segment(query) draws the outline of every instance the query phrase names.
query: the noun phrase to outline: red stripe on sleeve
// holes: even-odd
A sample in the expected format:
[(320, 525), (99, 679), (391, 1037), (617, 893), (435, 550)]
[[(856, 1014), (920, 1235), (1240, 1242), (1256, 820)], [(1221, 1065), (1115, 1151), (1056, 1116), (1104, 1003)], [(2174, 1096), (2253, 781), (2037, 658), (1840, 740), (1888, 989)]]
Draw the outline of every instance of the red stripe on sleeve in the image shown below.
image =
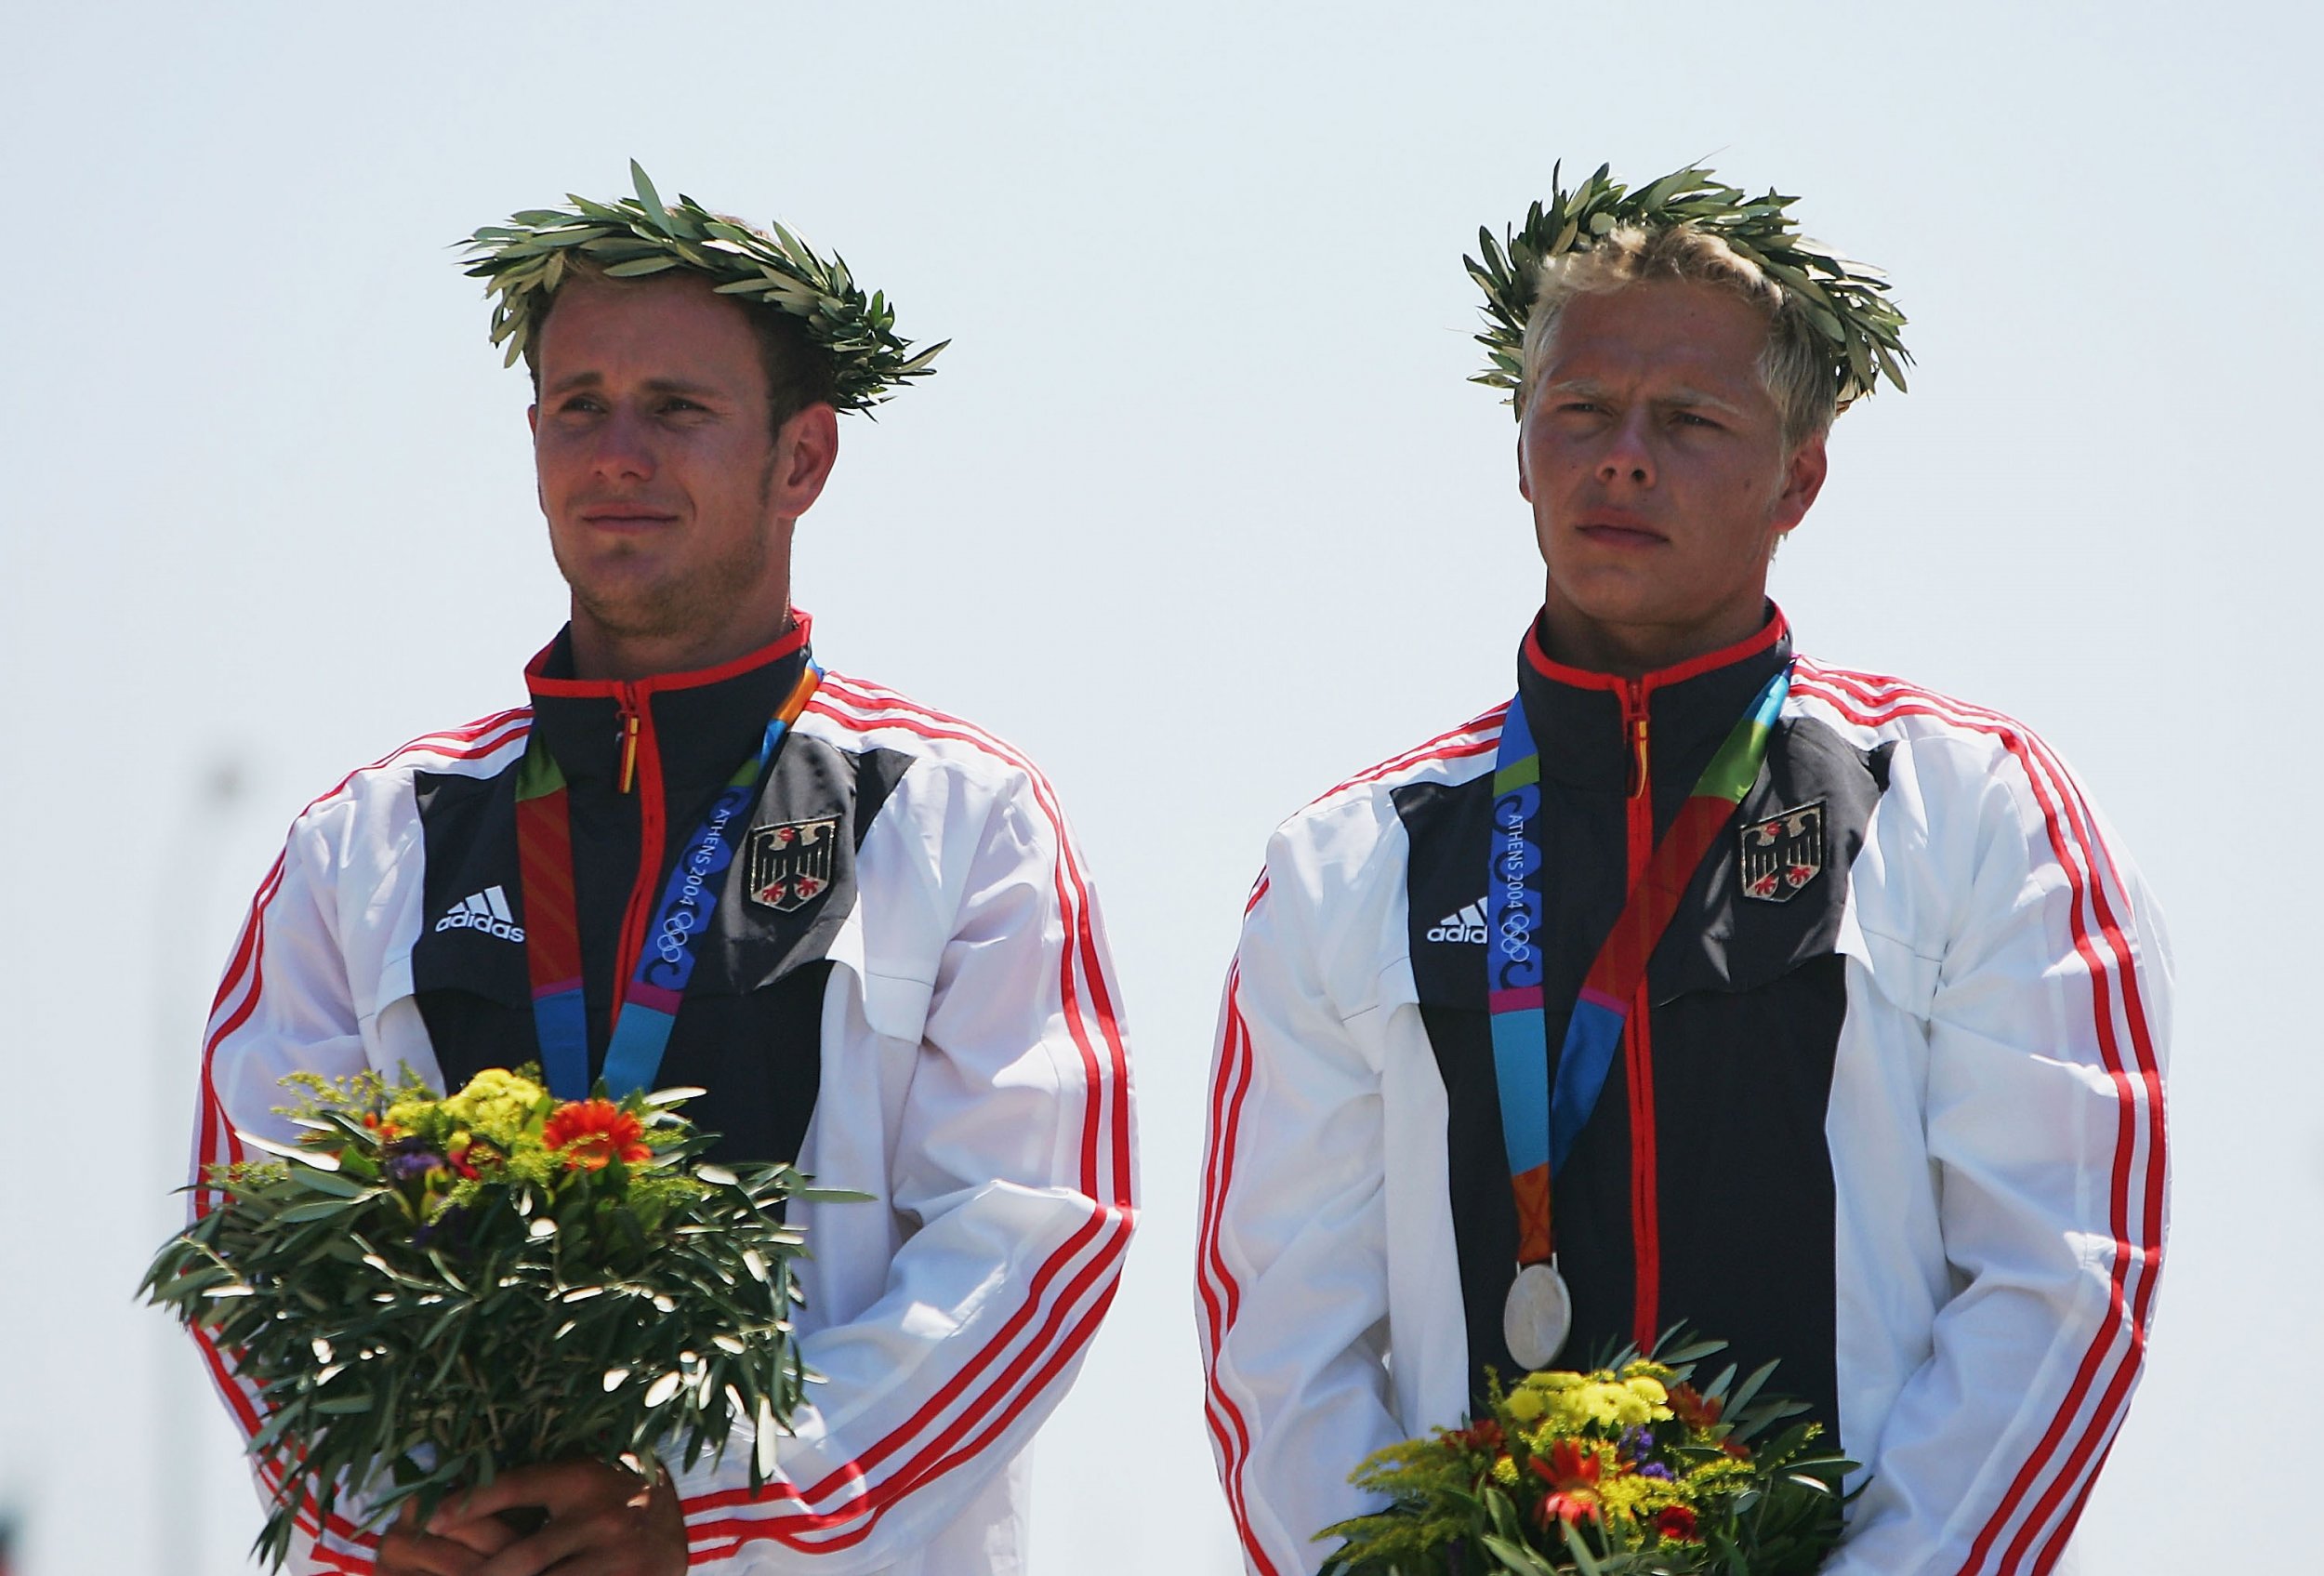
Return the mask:
[[(1274, 1569), (1250, 1525), (1244, 1472), (1250, 1446), (1249, 1426), (1227, 1391), (1218, 1371), (1218, 1354), (1239, 1312), (1240, 1289), (1225, 1262), (1220, 1241), (1220, 1227), (1239, 1141), (1241, 1108), (1254, 1072), (1248, 1035), (1239, 1007), (1239, 969), (1230, 969), (1223, 1034), (1212, 1093), (1210, 1138), (1198, 1236), (1198, 1288), (1206, 1309), (1207, 1415), (1212, 1436), (1221, 1450), (1221, 1484), (1247, 1557), (1260, 1576), (1274, 1576)], [(1267, 887), (1263, 874), (1257, 893), (1262, 896)]]
[[(1058, 979), (1063, 1014), (1084, 1067), (1085, 1101), (1080, 1146), (1081, 1186), (1097, 1205), (1090, 1218), (1038, 1267), (1021, 1306), (944, 1387), (882, 1439), (805, 1491), (778, 1479), (759, 1491), (727, 1490), (687, 1501), (686, 1514), (787, 1502), (800, 1507), (760, 1517), (745, 1516), (691, 1524), (690, 1538), (733, 1536), (733, 1543), (694, 1553), (695, 1561), (723, 1556), (751, 1540), (772, 1538), (802, 1550), (848, 1546), (869, 1535), (886, 1511), (914, 1489), (989, 1448), (1080, 1351), (1112, 1297), (1132, 1218), (1126, 1052), (1089, 913), (1088, 886), (1051, 789), (1029, 762), (979, 729), (828, 671), (808, 709), (855, 733), (897, 728), (921, 738), (963, 743), (1024, 774), (1058, 846), (1052, 885), (1067, 932)], [(868, 1472), (897, 1455), (943, 1419), (1043, 1311), (1050, 1308), (1030, 1340), (966, 1405), (961, 1415), (989, 1422), (967, 1447), (940, 1435), (877, 1484)], [(1065, 1316), (1103, 1281), (1094, 1309), (1060, 1336)], [(1052, 1287), (1085, 1252), (1089, 1255), (1052, 1295)], [(820, 1513), (808, 1507), (836, 1497), (842, 1508)]]
[[(288, 853), (279, 855), (258, 887), (213, 1001), (209, 1026), (204, 1041), (199, 1079), (195, 1160), (198, 1173), (212, 1165), (240, 1161), (244, 1151), (214, 1080), (216, 1056), (226, 1040), (248, 1023), (264, 997), (266, 916), (284, 880)], [(416, 756), (453, 760), (479, 759), (498, 749), (529, 729), (530, 711), (521, 709), (494, 714), (460, 729), (422, 736), (346, 777), (302, 810), (299, 819), (343, 795), (358, 777)], [(225, 1355), (198, 1329), (191, 1331), (218, 1391), (247, 1438), (263, 1424), (252, 1392), (237, 1379)], [(310, 1495), (297, 1517), (297, 1526), (310, 1538), (334, 1537), (361, 1550), (377, 1540), (336, 1512), (319, 1528)], [(312, 1556), (355, 1576), (368, 1576), (372, 1565), (363, 1555), (317, 1546)], [(262, 1460), (253, 1464), (268, 1492), (279, 1495), (284, 1482), (279, 1470)], [(197, 1213), (211, 1208), (211, 1197), (197, 1190), (191, 1197)]]
[[(1206, 1164), (1198, 1223), (1196, 1287), (1206, 1351), (1206, 1423), (1221, 1457), (1221, 1480), (1247, 1558), (1259, 1576), (1275, 1576), (1276, 1569), (1255, 1533), (1250, 1520), (1246, 1474), (1251, 1444), (1251, 1425), (1228, 1392), (1220, 1371), (1219, 1355), (1239, 1315), (1241, 1289), (1223, 1254), (1221, 1226), (1240, 1145), (1243, 1106), (1255, 1078), (1255, 1051), (1240, 1005), (1240, 964), (1230, 968), (1221, 1041), (1211, 1086)], [(1470, 759), (1497, 749), (1505, 704), (1348, 778), (1312, 801), (1309, 808), (1350, 788), (1366, 786), (1440, 762)], [(1271, 887), (1263, 869), (1246, 905), (1246, 920), (1257, 910)]]
[[(2115, 1246), (2109, 1292), (2112, 1313), (2083, 1355), (2063, 1403), (1972, 1545), (1961, 1576), (1974, 1576), (1993, 1556), (1994, 1546), (2031, 1498), (2031, 1508), (1994, 1568), (1998, 1576), (2047, 1571), (2060, 1553), (2119, 1421), (2139, 1366), (2157, 1275), (2166, 1144), (2159, 1065), (2129, 947), (2106, 887), (2119, 878), (2071, 778), (2041, 742), (2005, 717), (1886, 680), (1821, 668), (1802, 659), (1800, 689), (1859, 725), (1875, 726), (1907, 717), (1925, 717), (1994, 737), (2025, 772), (2043, 815), (2046, 837), (2069, 886), (2069, 920), (2075, 948), (2092, 981), (2094, 1026), (2102, 1060), (2116, 1087), (2120, 1111), (2108, 1210)], [(2146, 1161), (2139, 1187), (2144, 1241), (2133, 1234), (2130, 1201), (2133, 1159), (2144, 1138)], [(2119, 987), (2133, 1063), (2125, 1061), (2117, 1033), (2111, 997)], [(2094, 1388), (2099, 1396), (2087, 1424), (2060, 1455), (2066, 1435)], [(2063, 1508), (2056, 1532), (2027, 1558), (2030, 1543)], [(2109, 1354), (2127, 1332), (2128, 1344), (2100, 1382)], [(2094, 934), (2084, 908), (2097, 920)]]

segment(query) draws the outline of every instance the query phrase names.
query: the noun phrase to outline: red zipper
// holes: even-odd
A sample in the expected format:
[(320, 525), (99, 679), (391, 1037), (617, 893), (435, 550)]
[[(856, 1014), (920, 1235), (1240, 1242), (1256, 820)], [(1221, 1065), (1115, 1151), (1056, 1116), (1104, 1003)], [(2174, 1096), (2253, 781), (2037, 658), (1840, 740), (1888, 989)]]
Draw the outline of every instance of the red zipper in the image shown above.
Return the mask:
[(608, 1024), (609, 1035), (626, 1003), (627, 987), (636, 969), (653, 904), (654, 877), (657, 873), (666, 833), (662, 775), (649, 697), (626, 681), (615, 685), (621, 759), (617, 781), (620, 792), (640, 794), (640, 866), (626, 907), (619, 934)]
[[(1631, 1203), (1633, 1229), (1633, 1339), (1641, 1349), (1651, 1349), (1659, 1323), (1659, 1251), (1657, 1132), (1648, 986), (1643, 976), (1629, 1012), (1625, 1035), (1625, 1060), (1631, 1133)], [(1649, 732), (1649, 681), (1636, 682), (1620, 681), (1625, 744), (1630, 753), (1629, 790), (1626, 800), (1627, 886), (1635, 883), (1651, 857), (1655, 835)]]

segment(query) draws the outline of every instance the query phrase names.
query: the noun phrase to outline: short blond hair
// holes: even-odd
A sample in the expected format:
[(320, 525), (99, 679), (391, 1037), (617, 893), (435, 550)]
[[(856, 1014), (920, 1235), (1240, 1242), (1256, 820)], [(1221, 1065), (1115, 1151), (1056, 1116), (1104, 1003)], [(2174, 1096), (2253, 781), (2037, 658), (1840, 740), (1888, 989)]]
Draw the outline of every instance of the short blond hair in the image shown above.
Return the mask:
[(1609, 294), (1641, 282), (1668, 281), (1699, 284), (1724, 290), (1758, 309), (1767, 323), (1767, 341), (1755, 365), (1763, 384), (1777, 407), (1782, 440), (1788, 451), (1828, 430), (1839, 408), (1829, 358), (1800, 297), (1714, 233), (1685, 224), (1652, 229), (1622, 223), (1588, 246), (1548, 258), (1538, 267), (1532, 307), (1523, 335), (1518, 404), (1521, 412), (1529, 405), (1538, 374), (1565, 307), (1579, 294)]

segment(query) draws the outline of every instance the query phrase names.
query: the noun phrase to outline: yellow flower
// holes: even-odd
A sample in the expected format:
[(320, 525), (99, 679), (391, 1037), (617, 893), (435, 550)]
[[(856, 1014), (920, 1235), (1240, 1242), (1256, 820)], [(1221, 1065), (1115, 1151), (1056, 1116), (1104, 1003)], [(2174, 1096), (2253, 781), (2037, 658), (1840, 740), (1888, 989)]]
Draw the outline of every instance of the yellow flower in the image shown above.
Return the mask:
[(383, 1123), (407, 1132), (416, 1129), (425, 1116), (433, 1106), (433, 1102), (416, 1099), (398, 1100), (389, 1106), (383, 1116)]
[(1653, 1479), (1631, 1475), (1607, 1475), (1601, 1477), (1598, 1488), (1601, 1503), (1608, 1516), (1626, 1519), (1634, 1517), (1649, 1500), (1663, 1492), (1662, 1486)]
[(1640, 1426), (1670, 1418), (1667, 1391), (1654, 1372), (1632, 1365), (1618, 1377), (1607, 1370), (1586, 1374), (1569, 1371), (1544, 1371), (1528, 1375), (1506, 1398), (1512, 1415), (1522, 1424), (1540, 1424), (1544, 1437), (1567, 1436), (1592, 1425), (1602, 1429)]
[(1650, 1379), (1603, 1387), (1613, 1411), (1615, 1424), (1624, 1427), (1640, 1426), (1670, 1415), (1667, 1408), (1658, 1404), (1665, 1397), (1661, 1387)]
[(545, 1097), (546, 1092), (539, 1084), (503, 1069), (485, 1069), (475, 1076), (467, 1086), (445, 1102), (447, 1106), (456, 1107), (506, 1099), (530, 1106)]
[(478, 1074), (462, 1091), (441, 1103), (445, 1116), (464, 1128), (471, 1128), (505, 1149), (514, 1146), (534, 1114), (547, 1101), (547, 1093), (539, 1084), (502, 1069), (487, 1069)]
[(1516, 1463), (1511, 1456), (1504, 1454), (1497, 1459), (1491, 1470), (1495, 1480), (1504, 1486), (1514, 1486), (1519, 1480), (1519, 1473)]

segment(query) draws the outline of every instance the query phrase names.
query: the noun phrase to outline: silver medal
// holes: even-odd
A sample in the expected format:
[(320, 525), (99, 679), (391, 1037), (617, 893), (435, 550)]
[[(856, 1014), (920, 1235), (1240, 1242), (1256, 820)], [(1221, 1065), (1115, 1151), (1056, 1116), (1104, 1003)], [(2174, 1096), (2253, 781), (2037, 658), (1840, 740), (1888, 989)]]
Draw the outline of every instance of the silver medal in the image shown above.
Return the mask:
[(1503, 1336), (1512, 1357), (1527, 1372), (1547, 1369), (1563, 1347), (1571, 1328), (1571, 1306), (1568, 1290), (1553, 1263), (1522, 1265), (1504, 1304)]

